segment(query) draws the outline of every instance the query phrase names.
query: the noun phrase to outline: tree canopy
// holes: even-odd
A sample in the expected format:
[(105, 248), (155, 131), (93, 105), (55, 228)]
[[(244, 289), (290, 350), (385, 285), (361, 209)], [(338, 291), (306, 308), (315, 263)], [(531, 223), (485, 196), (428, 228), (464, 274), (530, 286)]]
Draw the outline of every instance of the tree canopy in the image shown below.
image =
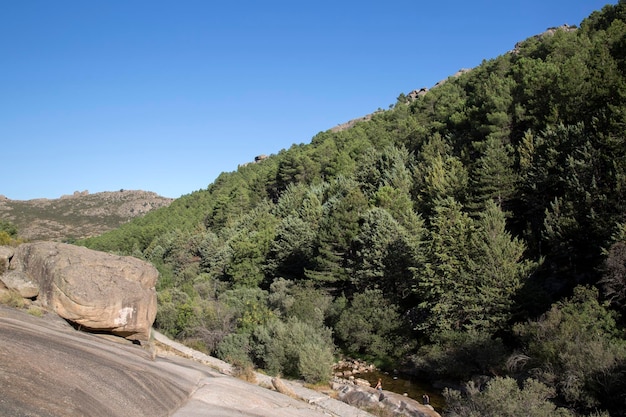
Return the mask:
[[(449, 79), (414, 99), (402, 95), (395, 104), (346, 130), (320, 132), (307, 144), (295, 145), (265, 159), (221, 175), (205, 190), (197, 191), (114, 231), (79, 243), (97, 249), (129, 254), (152, 261), (160, 270), (158, 328), (225, 358), (314, 381), (326, 378), (331, 356), (341, 351), (463, 382), (478, 372), (493, 378), (483, 391), (468, 391), (468, 415), (516, 415), (517, 403), (499, 414), (503, 392), (536, 403), (548, 416), (607, 411), (614, 415), (625, 415), (626, 397), (618, 391), (626, 385), (625, 321), (626, 171), (626, 0), (592, 13), (576, 30), (558, 28), (519, 43), (512, 52), (483, 62), (480, 66)], [(449, 391), (450, 415), (462, 413), (461, 394)], [(576, 352), (578, 348), (595, 358), (593, 364)]]

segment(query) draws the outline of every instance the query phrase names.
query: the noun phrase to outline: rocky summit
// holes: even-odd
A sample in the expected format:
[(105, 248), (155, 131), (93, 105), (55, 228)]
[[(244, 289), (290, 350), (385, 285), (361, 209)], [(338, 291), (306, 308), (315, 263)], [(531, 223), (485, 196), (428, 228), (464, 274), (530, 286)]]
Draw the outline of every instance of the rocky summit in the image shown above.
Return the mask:
[(18, 228), (20, 238), (31, 241), (38, 240), (44, 240), (67, 241), (95, 236), (116, 228), (136, 217), (142, 216), (153, 210), (170, 205), (173, 199), (160, 196), (153, 192), (137, 190), (121, 190), (117, 191), (93, 193), (86, 191), (77, 192), (54, 199), (43, 198), (28, 200), (12, 200), (0, 194), (0, 220), (9, 221)]

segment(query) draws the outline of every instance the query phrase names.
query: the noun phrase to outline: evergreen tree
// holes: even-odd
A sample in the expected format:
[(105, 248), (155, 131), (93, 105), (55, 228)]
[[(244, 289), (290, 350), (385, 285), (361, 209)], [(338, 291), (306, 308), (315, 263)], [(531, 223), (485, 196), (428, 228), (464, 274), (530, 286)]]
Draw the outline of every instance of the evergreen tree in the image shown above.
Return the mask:
[(351, 260), (351, 270), (352, 282), (359, 292), (369, 289), (378, 289), (388, 298), (399, 303), (411, 294), (412, 280), (410, 269), (416, 265), (418, 249), (413, 245), (414, 241), (409, 236), (407, 232), (385, 209), (373, 208), (364, 214), (359, 232), (353, 242), (353, 256)]
[(421, 211), (427, 214), (431, 214), (440, 201), (449, 197), (464, 202), (468, 181), (468, 173), (461, 160), (451, 154), (451, 148), (441, 136), (435, 134), (426, 144), (418, 156), (416, 167), (415, 183), (418, 205)]
[(473, 273), (475, 278), (473, 288), (476, 294), (472, 302), (476, 308), (471, 314), (471, 322), (473, 327), (483, 331), (492, 332), (503, 329), (511, 316), (511, 310), (516, 293), (533, 271), (536, 266), (532, 262), (523, 259), (525, 245), (518, 239), (512, 237), (510, 233), (506, 230), (505, 215), (496, 203), (489, 201), (485, 210), (481, 214), (476, 224), (476, 250)]
[(346, 268), (346, 264), (351, 243), (359, 228), (358, 222), (362, 212), (367, 209), (368, 205), (367, 199), (352, 180), (339, 179), (329, 188), (327, 197), (323, 205), (324, 215), (320, 221), (315, 247), (316, 247), (311, 268), (305, 271), (306, 277), (316, 281), (329, 283), (338, 282), (349, 282), (349, 277)]
[(471, 313), (478, 307), (472, 272), (475, 268), (472, 249), (474, 228), (473, 222), (468, 215), (462, 212), (460, 203), (449, 197), (439, 201), (430, 220), (429, 231), (425, 246), (427, 260), (423, 267), (413, 269), (415, 276), (415, 290), (420, 302), (419, 307), (423, 314), (423, 320), (416, 327), (432, 336), (437, 333), (442, 331), (463, 329), (471, 325)]
[(495, 202), (502, 207), (506, 207), (510, 202), (515, 192), (516, 178), (513, 168), (513, 162), (510, 149), (497, 139), (491, 138), (485, 141), (484, 148), (480, 157), (477, 161), (471, 174), (471, 179), (470, 183), (472, 192), (468, 206), (474, 213), (481, 211), (485, 206), (486, 202), (490, 200)]

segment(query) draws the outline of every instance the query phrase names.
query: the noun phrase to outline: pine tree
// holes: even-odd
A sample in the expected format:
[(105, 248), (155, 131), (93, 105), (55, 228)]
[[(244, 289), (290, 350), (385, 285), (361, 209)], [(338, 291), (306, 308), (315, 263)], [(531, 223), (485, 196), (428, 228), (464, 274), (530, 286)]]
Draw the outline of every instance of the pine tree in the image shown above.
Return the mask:
[(474, 213), (478, 213), (484, 208), (487, 201), (495, 201), (500, 207), (505, 207), (510, 201), (515, 192), (516, 178), (513, 168), (513, 162), (510, 149), (504, 145), (499, 139), (489, 138), (484, 143), (484, 149), (480, 157), (477, 161), (471, 174), (471, 181), (470, 181), (472, 193), (469, 199), (472, 202), (468, 204), (468, 208)]

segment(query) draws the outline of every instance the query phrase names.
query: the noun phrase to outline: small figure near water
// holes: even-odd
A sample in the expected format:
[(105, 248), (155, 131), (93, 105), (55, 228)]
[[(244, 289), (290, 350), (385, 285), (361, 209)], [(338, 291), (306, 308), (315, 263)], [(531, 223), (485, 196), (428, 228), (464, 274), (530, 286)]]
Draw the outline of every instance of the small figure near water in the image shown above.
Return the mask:
[(425, 395), (424, 393), (422, 397), (423, 401), (424, 406), (425, 405), (429, 405), (430, 401), (429, 397), (425, 392)]
[(378, 400), (381, 401), (385, 398), (384, 394), (382, 392), (382, 380), (383, 379), (379, 378), (377, 383), (375, 387), (379, 394), (379, 396)]
[(379, 392), (382, 391), (382, 380), (383, 379), (379, 378), (376, 387), (375, 385), (375, 389), (379, 391)]

